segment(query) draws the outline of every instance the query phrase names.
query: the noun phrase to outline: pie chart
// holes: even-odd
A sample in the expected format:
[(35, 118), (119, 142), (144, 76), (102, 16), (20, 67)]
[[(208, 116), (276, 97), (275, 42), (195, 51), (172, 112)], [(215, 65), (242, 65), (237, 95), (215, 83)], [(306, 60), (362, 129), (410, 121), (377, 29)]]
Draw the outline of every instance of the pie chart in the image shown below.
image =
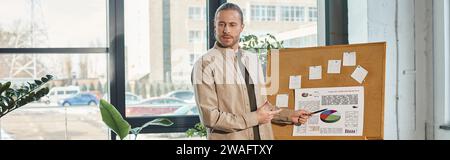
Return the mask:
[(320, 118), (323, 122), (328, 123), (334, 123), (340, 120), (341, 118), (340, 112), (339, 114), (336, 110), (327, 110), (325, 111), (320, 114)]

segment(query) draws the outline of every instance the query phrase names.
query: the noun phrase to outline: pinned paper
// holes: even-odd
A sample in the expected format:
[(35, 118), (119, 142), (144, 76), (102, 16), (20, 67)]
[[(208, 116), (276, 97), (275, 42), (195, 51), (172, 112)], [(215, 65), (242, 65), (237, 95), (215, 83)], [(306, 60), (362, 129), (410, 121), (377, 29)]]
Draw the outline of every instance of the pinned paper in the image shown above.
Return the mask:
[(289, 89), (300, 89), (301, 87), (301, 76), (290, 76), (289, 87)]
[(322, 79), (322, 66), (310, 66), (309, 71), (309, 80), (317, 80)]
[(288, 94), (279, 94), (281, 95), (277, 95), (276, 100), (276, 106), (279, 107), (288, 107), (288, 98), (289, 98)]
[(341, 60), (329, 60), (328, 63), (328, 69), (327, 73), (330, 74), (340, 74), (341, 66)]
[(353, 73), (352, 73), (351, 77), (357, 81), (361, 84), (362, 84), (368, 73), (368, 71), (362, 67), (361, 66), (357, 66), (357, 67)]
[(356, 52), (344, 52), (343, 59), (343, 66), (356, 66)]

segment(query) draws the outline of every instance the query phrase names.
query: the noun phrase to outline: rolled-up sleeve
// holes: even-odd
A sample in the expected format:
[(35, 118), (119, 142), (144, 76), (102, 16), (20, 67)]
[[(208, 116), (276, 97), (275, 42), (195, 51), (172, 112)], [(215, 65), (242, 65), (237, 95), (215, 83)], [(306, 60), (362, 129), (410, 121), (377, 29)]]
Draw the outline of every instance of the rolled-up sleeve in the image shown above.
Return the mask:
[(282, 110), (279, 114), (275, 115), (273, 119), (272, 118), (272, 123), (280, 124), (284, 125), (288, 125), (293, 124), (292, 119), (291, 121), (291, 117), (294, 113), (294, 110), (288, 109), (282, 109)]

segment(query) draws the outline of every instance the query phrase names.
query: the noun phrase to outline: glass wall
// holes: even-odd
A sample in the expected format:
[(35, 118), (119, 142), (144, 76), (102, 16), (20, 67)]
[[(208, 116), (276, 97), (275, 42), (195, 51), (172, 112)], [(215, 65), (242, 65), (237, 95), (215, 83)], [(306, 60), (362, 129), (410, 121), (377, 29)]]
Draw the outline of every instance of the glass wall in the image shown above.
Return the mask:
[(206, 0), (180, 0), (176, 1), (158, 0), (134, 0), (132, 1), (125, 1), (125, 20), (126, 76), (126, 117), (133, 117), (164, 116), (183, 116), (198, 115), (198, 111), (195, 103), (193, 89), (190, 80), (192, 67), (197, 58), (202, 54), (206, 52)]
[[(39, 101), (31, 103), (16, 110), (3, 117), (0, 121), (1, 139), (49, 139), (53, 140), (68, 139), (108, 139), (109, 131), (103, 123), (97, 106), (100, 98), (105, 97), (109, 86), (107, 70), (108, 59), (107, 48), (108, 44), (107, 29), (107, 0), (2, 0), (0, 7), (0, 49), (15, 49), (14, 53), (0, 53), (0, 84), (9, 81), (13, 82), (13, 87), (17, 87), (27, 82), (32, 81), (48, 74), (55, 78), (47, 84), (50, 89), (50, 93)], [(88, 50), (104, 49), (104, 53), (93, 53)], [(55, 53), (52, 49), (59, 48), (63, 53)], [(81, 51), (68, 53), (69, 49)]]
[(245, 26), (243, 35), (253, 34), (262, 37), (269, 33), (275, 36), (279, 40), (284, 42), (284, 48), (296, 48), (317, 46), (318, 44), (317, 24), (318, 18), (318, 7), (317, 0), (259, 0), (255, 1), (249, 0), (228, 0), (228, 1), (239, 5), (244, 12), (244, 22)]

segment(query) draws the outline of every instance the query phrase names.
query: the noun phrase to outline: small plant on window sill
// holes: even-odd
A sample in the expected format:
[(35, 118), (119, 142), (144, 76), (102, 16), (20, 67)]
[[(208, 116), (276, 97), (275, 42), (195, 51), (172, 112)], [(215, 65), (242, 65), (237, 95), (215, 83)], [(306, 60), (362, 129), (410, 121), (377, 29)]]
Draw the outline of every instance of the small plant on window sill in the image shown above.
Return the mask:
[(197, 123), (194, 127), (195, 128), (191, 128), (186, 131), (186, 136), (189, 137), (199, 136), (200, 137), (206, 137), (207, 135), (206, 127), (201, 123)]
[(34, 82), (27, 82), (27, 84), (21, 86), (16, 89), (11, 87), (12, 82), (7, 82), (3, 84), (0, 82), (0, 118), (17, 109), (24, 106), (29, 103), (36, 101), (45, 96), (49, 93), (49, 87), (42, 87), (54, 78), (50, 75), (47, 75), (39, 80), (34, 80)]
[(266, 38), (265, 36), (263, 41), (255, 35), (251, 34), (250, 35), (246, 35), (244, 36), (240, 39), (240, 43), (242, 47), (243, 50), (251, 51), (252, 52), (256, 52), (261, 61), (262, 65), (267, 63), (267, 57), (268, 51), (269, 53), (271, 49), (280, 49), (284, 48), (283, 43), (285, 42), (281, 41), (278, 41), (275, 36), (274, 36), (270, 34), (266, 34)]
[(173, 125), (173, 122), (166, 118), (161, 118), (155, 119), (142, 125), (142, 126), (131, 129), (131, 125), (124, 119), (120, 113), (113, 105), (102, 99), (100, 101), (100, 105), (99, 105), (102, 118), (103, 122), (115, 133), (118, 135), (121, 140), (122, 140), (130, 134), (130, 133), (134, 135), (134, 140), (136, 140), (138, 135), (142, 130), (143, 129), (151, 125), (161, 126), (165, 126), (167, 127)]

